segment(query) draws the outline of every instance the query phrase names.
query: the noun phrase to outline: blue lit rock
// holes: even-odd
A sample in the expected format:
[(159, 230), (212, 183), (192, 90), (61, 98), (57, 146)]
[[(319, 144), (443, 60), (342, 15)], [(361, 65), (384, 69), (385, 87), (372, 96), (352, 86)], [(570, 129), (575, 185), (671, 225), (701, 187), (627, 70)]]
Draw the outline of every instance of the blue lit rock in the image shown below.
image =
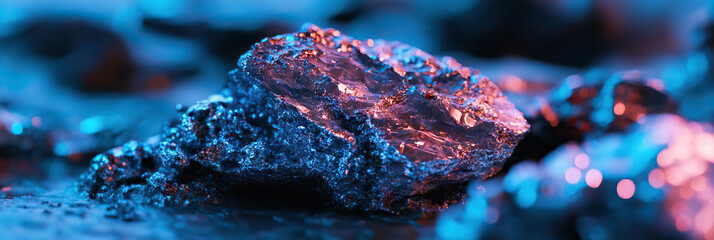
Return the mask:
[(81, 179), (78, 188), (90, 197), (108, 201), (123, 199), (160, 205), (183, 206), (227, 205), (239, 206), (259, 195), (281, 198), (282, 204), (296, 201), (340, 210), (395, 213), (436, 211), (463, 199), (464, 188), (470, 180), (490, 177), (498, 171), (529, 127), (522, 115), (501, 93), (495, 85), (476, 71), (462, 66), (450, 57), (436, 58), (420, 50), (404, 44), (379, 40), (356, 41), (335, 30), (306, 25), (301, 32), (266, 38), (241, 57), (236, 70), (232, 71), (226, 89), (190, 107), (181, 107), (178, 119), (165, 129), (158, 141), (150, 143), (130, 143), (95, 157), (89, 170)]

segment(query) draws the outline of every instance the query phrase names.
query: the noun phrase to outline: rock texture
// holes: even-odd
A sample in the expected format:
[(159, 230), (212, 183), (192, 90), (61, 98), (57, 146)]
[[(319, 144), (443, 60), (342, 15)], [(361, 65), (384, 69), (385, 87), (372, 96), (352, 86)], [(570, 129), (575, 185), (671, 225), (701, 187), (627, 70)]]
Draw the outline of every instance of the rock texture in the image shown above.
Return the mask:
[(263, 39), (241, 57), (224, 90), (190, 107), (180, 107), (178, 119), (168, 126), (158, 140), (147, 143), (132, 142), (96, 157), (89, 170), (79, 182), (79, 189), (91, 197), (109, 201), (124, 199), (161, 205), (195, 206), (244, 204), (260, 195), (286, 202), (297, 202), (351, 211), (402, 213), (436, 211), (462, 199), (464, 186), (471, 180), (495, 175), (529, 127), (522, 114), (503, 96), (498, 87), (477, 71), (461, 65), (450, 57), (436, 58), (418, 49), (401, 43), (376, 40), (359, 41), (343, 35), (339, 31), (306, 24), (300, 32)]

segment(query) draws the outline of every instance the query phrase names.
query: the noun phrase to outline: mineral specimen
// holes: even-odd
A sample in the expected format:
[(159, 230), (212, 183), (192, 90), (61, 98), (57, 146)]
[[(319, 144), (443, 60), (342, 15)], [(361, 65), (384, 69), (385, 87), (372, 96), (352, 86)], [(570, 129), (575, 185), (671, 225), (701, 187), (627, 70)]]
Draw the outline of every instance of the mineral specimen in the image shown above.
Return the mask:
[(463, 189), (470, 180), (489, 177), (497, 172), (529, 127), (522, 115), (502, 94), (497, 86), (476, 71), (462, 66), (450, 57), (436, 58), (420, 50), (401, 43), (376, 40), (359, 41), (343, 35), (339, 31), (306, 24), (301, 32), (266, 38), (241, 57), (224, 90), (190, 107), (179, 107), (179, 118), (165, 129), (161, 137), (148, 143), (131, 142), (95, 157), (89, 170), (79, 182), (79, 189), (92, 198), (110, 201), (123, 199), (160, 205), (185, 206), (208, 205), (237, 205), (256, 202), (255, 195), (267, 195), (281, 204), (296, 202), (352, 211), (402, 213), (436, 211), (463, 198)]

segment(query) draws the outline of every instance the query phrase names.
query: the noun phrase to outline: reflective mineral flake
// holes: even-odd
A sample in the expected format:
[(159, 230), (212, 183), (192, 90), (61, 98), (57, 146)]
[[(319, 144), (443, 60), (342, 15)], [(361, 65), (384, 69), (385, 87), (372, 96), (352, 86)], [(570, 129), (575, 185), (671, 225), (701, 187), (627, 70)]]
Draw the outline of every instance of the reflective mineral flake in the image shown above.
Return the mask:
[[(516, 143), (510, 140), (527, 131), (528, 127), (521, 113), (512, 106), (493, 83), (473, 70), (462, 66), (450, 57), (436, 58), (416, 48), (397, 42), (367, 40), (363, 42), (341, 35), (339, 31), (309, 26), (302, 33), (267, 39), (258, 44), (240, 60), (238, 70), (247, 73), (246, 79), (236, 79), (259, 85), (298, 109), (302, 114), (344, 140), (354, 143), (354, 134), (341, 126), (340, 120), (334, 117), (335, 112), (347, 115), (364, 114), (383, 135), (384, 139), (410, 160), (416, 162), (426, 162), (437, 159), (446, 160), (470, 159), (481, 150), (509, 150), (508, 145)], [(485, 158), (479, 160), (498, 160)]]
[(244, 203), (243, 199), (257, 194), (253, 186), (270, 186), (267, 191), (281, 191), (283, 195), (314, 195), (325, 201), (326, 206), (339, 210), (395, 213), (436, 211), (463, 199), (465, 186), (470, 180), (486, 178), (496, 173), (529, 128), (522, 114), (503, 96), (498, 87), (477, 71), (461, 65), (450, 57), (437, 58), (403, 43), (369, 39), (362, 41), (345, 36), (336, 30), (307, 25), (300, 32), (263, 39), (239, 59), (237, 68), (231, 72), (227, 89), (193, 106), (181, 108), (178, 119), (168, 127), (158, 141), (153, 143), (132, 143), (96, 157), (89, 172), (84, 175), (79, 187), (91, 197), (107, 200), (129, 198), (159, 205), (227, 205)]

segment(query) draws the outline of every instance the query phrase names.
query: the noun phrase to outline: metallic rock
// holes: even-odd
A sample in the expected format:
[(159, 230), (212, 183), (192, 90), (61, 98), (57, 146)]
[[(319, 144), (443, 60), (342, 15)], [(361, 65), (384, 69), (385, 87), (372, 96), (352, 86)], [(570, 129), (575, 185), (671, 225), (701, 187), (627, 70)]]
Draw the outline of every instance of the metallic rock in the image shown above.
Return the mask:
[(122, 199), (164, 205), (192, 206), (201, 205), (240, 205), (257, 195), (308, 200), (303, 202), (342, 210), (395, 213), (436, 211), (463, 199), (463, 189), (470, 180), (490, 177), (498, 171), (529, 127), (522, 115), (502, 94), (497, 86), (476, 71), (462, 66), (450, 57), (436, 58), (420, 50), (404, 44), (371, 39), (363, 42), (342, 35), (339, 31), (306, 25), (301, 32), (264, 39), (239, 59), (237, 69), (231, 72), (226, 90), (190, 107), (179, 107), (179, 118), (166, 128), (158, 141), (151, 143), (130, 143), (95, 157), (89, 171), (80, 179), (79, 188), (93, 198), (111, 201)]

